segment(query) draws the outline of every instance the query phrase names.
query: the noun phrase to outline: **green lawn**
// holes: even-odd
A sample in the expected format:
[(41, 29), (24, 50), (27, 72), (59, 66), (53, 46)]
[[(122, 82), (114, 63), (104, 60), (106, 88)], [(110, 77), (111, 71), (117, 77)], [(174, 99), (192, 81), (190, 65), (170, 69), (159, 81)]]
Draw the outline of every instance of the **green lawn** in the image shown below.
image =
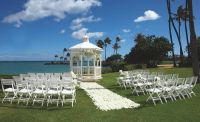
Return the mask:
[[(136, 122), (179, 122), (196, 122), (200, 121), (200, 84), (197, 85), (195, 89), (197, 96), (190, 98), (192, 99), (180, 100), (163, 104), (158, 104), (155, 106), (151, 103), (147, 103), (145, 102), (148, 96), (143, 95), (139, 96), (132, 95), (130, 89), (126, 90), (123, 90), (118, 87), (116, 83), (116, 78), (114, 78), (118, 76), (118, 73), (112, 73), (108, 74), (104, 74), (102, 80), (98, 83), (109, 89), (121, 95), (141, 104), (141, 107), (136, 109), (125, 109), (108, 111), (106, 112), (98, 110), (94, 105), (91, 100), (86, 94), (83, 90), (79, 89), (77, 91), (77, 102), (73, 108), (70, 107), (70, 105), (66, 105), (64, 108), (60, 107), (56, 108), (53, 104), (51, 107), (45, 107), (41, 108), (39, 105), (34, 107), (30, 106), (25, 108), (25, 105), (16, 105), (15, 103), (11, 105), (7, 103), (7, 104), (0, 104), (0, 122), (60, 122), (72, 121), (77, 122), (120, 122), (124, 121), (129, 122), (131, 121)], [(177, 68), (175, 69), (149, 69), (152, 71), (162, 71), (166, 73), (179, 73), (181, 77), (185, 77), (193, 75), (191, 69), (187, 68)], [(3, 95), (1, 91), (0, 96), (0, 102), (3, 96)]]

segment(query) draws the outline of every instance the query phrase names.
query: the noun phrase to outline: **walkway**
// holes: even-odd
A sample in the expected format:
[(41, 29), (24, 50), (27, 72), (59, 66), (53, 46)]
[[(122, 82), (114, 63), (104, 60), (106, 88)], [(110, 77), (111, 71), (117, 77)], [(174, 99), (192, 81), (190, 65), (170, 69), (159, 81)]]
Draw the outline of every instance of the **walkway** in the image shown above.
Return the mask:
[(100, 85), (95, 82), (81, 82), (80, 85), (80, 87), (86, 91), (89, 96), (93, 101), (93, 102), (97, 107), (99, 109), (103, 111), (118, 109), (127, 108), (135, 108), (140, 106), (140, 104), (138, 104), (130, 100), (115, 93), (107, 89)]

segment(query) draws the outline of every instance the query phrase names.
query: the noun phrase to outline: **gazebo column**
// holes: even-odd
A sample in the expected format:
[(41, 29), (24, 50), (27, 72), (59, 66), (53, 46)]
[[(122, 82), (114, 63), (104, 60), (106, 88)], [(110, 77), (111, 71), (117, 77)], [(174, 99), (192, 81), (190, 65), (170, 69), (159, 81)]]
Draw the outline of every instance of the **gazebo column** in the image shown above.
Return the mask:
[(81, 78), (82, 76), (82, 67), (83, 69), (82, 65), (83, 59), (82, 60), (83, 57), (81, 52), (81, 64), (80, 68), (81, 72)]
[(94, 56), (93, 64), (94, 70), (93, 74), (94, 72), (93, 76), (94, 74), (94, 78), (96, 78), (96, 64), (95, 66), (96, 62), (96, 58)]
[(90, 69), (89, 62), (89, 58), (87, 61), (87, 77), (90, 73)]

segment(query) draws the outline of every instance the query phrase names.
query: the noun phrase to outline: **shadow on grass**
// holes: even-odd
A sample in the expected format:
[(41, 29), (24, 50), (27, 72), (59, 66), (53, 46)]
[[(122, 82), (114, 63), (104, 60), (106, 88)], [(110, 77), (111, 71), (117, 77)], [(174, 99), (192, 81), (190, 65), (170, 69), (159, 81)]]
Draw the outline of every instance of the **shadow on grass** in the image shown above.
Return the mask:
[(42, 105), (38, 103), (36, 103), (33, 107), (32, 104), (29, 103), (28, 107), (27, 105), (26, 107), (26, 103), (23, 103), (17, 104), (16, 100), (15, 103), (14, 101), (11, 105), (10, 102), (8, 102), (0, 103), (0, 107), (10, 108), (21, 109), (31, 109), (35, 110), (33, 109), (42, 110), (52, 111), (55, 110), (61, 110), (72, 109), (71, 104), (72, 103), (66, 104), (65, 103), (63, 107), (60, 105), (59, 104), (58, 108), (56, 104), (49, 104), (48, 108), (45, 103), (44, 106), (40, 106)]

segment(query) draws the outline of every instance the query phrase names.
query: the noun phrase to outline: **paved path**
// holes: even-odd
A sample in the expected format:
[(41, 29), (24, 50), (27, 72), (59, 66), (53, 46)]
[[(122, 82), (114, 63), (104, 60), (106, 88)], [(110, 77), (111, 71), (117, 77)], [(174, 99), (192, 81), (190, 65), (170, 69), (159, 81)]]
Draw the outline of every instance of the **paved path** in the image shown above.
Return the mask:
[(81, 88), (84, 89), (89, 96), (92, 100), (93, 102), (97, 107), (99, 109), (103, 111), (118, 109), (127, 108), (135, 108), (140, 106), (140, 104), (138, 104), (130, 100), (115, 93), (107, 89), (100, 85), (95, 82), (81, 82), (80, 85)]

